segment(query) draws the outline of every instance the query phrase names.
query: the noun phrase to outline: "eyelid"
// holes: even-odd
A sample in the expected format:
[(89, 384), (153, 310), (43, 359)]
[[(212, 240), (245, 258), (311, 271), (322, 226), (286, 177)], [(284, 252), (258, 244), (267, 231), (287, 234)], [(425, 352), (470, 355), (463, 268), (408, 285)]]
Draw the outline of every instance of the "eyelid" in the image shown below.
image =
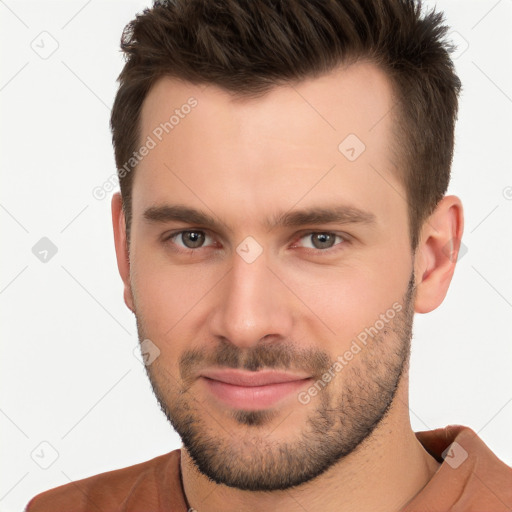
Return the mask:
[[(200, 228), (189, 228), (187, 229), (181, 229), (178, 231), (174, 231), (171, 233), (167, 233), (163, 238), (164, 242), (176, 238), (184, 233), (193, 233), (197, 232), (204, 233), (205, 239), (210, 238), (215, 238), (210, 232), (209, 230)], [(200, 249), (205, 245), (197, 248)], [(185, 248), (188, 249), (188, 247)]]
[(308, 251), (313, 251), (317, 253), (329, 253), (337, 250), (339, 246), (344, 245), (351, 242), (351, 238), (348, 234), (344, 233), (340, 233), (335, 231), (323, 230), (308, 230), (297, 234), (294, 240), (292, 247), (296, 246), (298, 241), (306, 237), (316, 234), (326, 234), (333, 235), (342, 239), (342, 241), (337, 243), (333, 246), (325, 249), (319, 249), (307, 247), (301, 247)]
[[(208, 238), (214, 239), (214, 237), (209, 230), (201, 228), (186, 228), (188, 229), (183, 229), (169, 233), (163, 235), (162, 240), (165, 243), (169, 242), (176, 238), (180, 235), (184, 233), (193, 232), (199, 232), (204, 233), (205, 239)], [(205, 247), (208, 247), (208, 245), (204, 245), (200, 247), (196, 248), (188, 248), (184, 246), (183, 247), (173, 242), (178, 247), (182, 250), (187, 251), (196, 251)]]
[[(352, 242), (352, 237), (344, 232), (340, 233), (335, 231), (323, 230), (319, 229), (315, 230), (304, 230), (294, 235), (294, 241), (291, 246), (291, 248), (299, 247), (309, 253), (320, 254), (330, 254), (339, 250), (342, 250), (344, 245)], [(333, 246), (325, 249), (320, 249), (308, 247), (303, 247), (297, 244), (298, 241), (314, 234), (330, 234), (342, 239), (342, 241), (337, 243)], [(216, 236), (211, 233), (209, 229), (190, 227), (192, 228), (182, 229), (168, 233), (162, 236), (162, 240), (164, 244), (169, 242), (178, 236), (184, 233), (198, 231), (204, 233), (206, 238), (208, 237), (215, 240)], [(199, 249), (204, 249), (213, 245), (205, 245), (195, 248), (188, 248), (184, 246), (181, 246), (175, 242), (172, 242), (177, 252), (192, 254), (199, 251)]]

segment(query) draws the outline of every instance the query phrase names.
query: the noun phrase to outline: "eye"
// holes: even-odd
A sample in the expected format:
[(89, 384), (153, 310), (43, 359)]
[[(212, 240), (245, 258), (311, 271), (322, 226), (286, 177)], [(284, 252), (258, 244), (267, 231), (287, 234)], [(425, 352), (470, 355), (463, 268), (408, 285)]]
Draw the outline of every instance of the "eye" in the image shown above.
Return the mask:
[(189, 230), (185, 231), (181, 231), (173, 234), (166, 238), (165, 242), (171, 241), (179, 248), (187, 250), (200, 248), (204, 245), (206, 240), (209, 240), (211, 243), (211, 237), (203, 231), (199, 230)]
[(327, 250), (332, 248), (346, 241), (346, 239), (340, 235), (334, 233), (328, 232), (311, 232), (302, 237), (298, 240), (305, 240), (305, 243), (299, 245), (303, 247), (312, 249), (323, 250)]

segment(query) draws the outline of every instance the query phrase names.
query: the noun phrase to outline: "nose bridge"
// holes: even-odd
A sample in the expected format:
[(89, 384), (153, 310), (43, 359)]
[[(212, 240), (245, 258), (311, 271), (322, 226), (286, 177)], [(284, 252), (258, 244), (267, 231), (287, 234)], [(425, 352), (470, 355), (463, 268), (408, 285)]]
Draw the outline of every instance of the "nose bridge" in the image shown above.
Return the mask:
[[(237, 249), (237, 253), (233, 254), (231, 270), (222, 282), (222, 286), (211, 326), (213, 330), (213, 335), (220, 336), (230, 342), (243, 348), (255, 345), (263, 338), (268, 335), (288, 337), (292, 322), (291, 312), (287, 307), (285, 292), (283, 288), (269, 269), (267, 256), (264, 252), (259, 254), (255, 259), (247, 258), (243, 250), (248, 248), (242, 244)], [(249, 246), (249, 252), (254, 249)]]

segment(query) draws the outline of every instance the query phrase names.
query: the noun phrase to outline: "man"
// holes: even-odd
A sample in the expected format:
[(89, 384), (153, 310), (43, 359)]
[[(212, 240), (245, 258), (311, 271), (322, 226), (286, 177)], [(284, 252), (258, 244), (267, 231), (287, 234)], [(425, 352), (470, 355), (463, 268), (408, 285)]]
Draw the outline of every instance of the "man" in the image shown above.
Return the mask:
[(411, 429), (408, 405), (408, 367), (414, 313), (426, 313), (440, 306), (451, 283), (463, 230), (462, 204), (457, 197), (447, 195), (460, 84), (449, 56), (442, 16), (408, 0), (217, 0), (175, 0), (157, 3), (128, 25), (121, 43), (127, 58), (110, 120), (121, 189), (112, 199), (115, 245), (126, 305), (134, 312), (148, 375), (161, 408), (184, 442), (182, 448), (140, 464), (71, 483), (33, 498), (26, 510), (220, 511), (299, 510), (347, 511), (512, 510), (512, 473), (468, 427), (456, 426), (415, 433)]

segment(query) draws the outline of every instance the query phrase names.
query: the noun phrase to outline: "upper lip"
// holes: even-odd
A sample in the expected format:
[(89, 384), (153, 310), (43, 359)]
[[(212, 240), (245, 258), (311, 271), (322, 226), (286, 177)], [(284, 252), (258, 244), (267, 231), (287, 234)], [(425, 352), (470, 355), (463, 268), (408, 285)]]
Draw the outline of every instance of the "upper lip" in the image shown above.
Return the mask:
[(285, 372), (263, 370), (254, 372), (232, 369), (225, 370), (219, 369), (211, 369), (201, 372), (200, 376), (229, 384), (243, 386), (260, 386), (308, 379), (311, 376), (304, 374), (296, 374)]

